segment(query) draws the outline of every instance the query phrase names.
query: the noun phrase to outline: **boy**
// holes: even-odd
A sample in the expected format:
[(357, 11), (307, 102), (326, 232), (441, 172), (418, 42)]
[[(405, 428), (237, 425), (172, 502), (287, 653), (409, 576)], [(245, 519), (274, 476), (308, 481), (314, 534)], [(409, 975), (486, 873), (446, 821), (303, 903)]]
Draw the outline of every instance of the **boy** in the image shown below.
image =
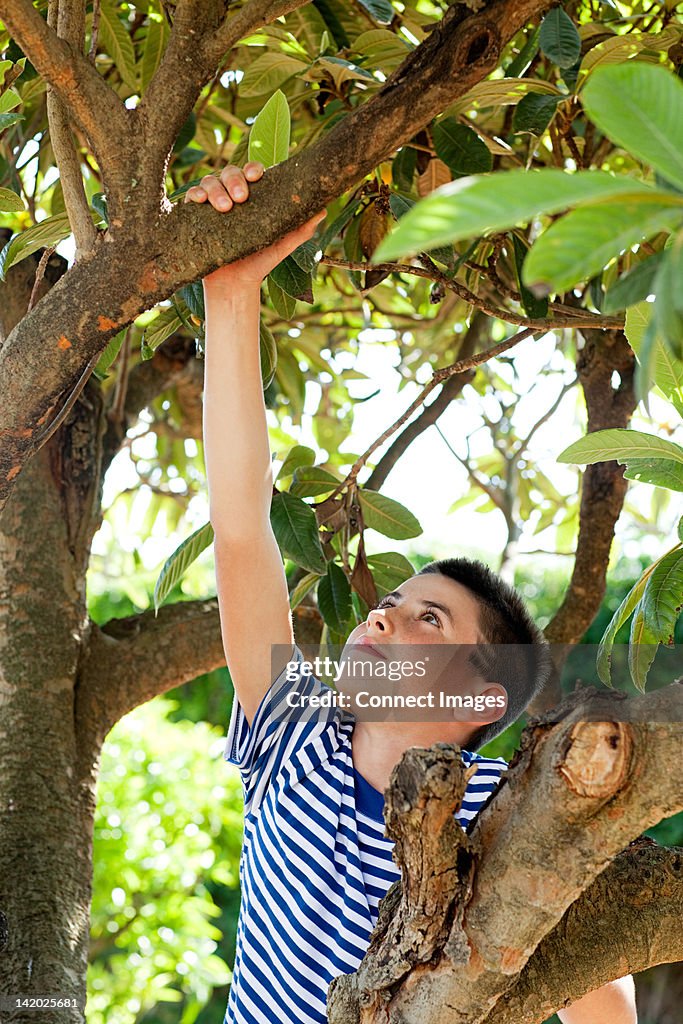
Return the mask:
[[(542, 683), (546, 663), (543, 639), (516, 592), (481, 564), (461, 558), (431, 564), (381, 601), (347, 639), (343, 656), (353, 655), (356, 644), (384, 659), (403, 645), (521, 644), (532, 653), (532, 671), (502, 684), (489, 672), (468, 680), (469, 693), (508, 701), (502, 718), (493, 706), (471, 714), (468, 721), (420, 722), (359, 720), (340, 711), (303, 719), (272, 716), (272, 707), (295, 686), (307, 694), (321, 694), (325, 686), (301, 669), (292, 683), (288, 661), (301, 666), (301, 652), (295, 644), (285, 574), (269, 519), (273, 482), (260, 368), (259, 341), (260, 286), (267, 273), (314, 233), (326, 210), (264, 250), (223, 267), (204, 278), (206, 321), (204, 437), (222, 636), (236, 695), (224, 757), (240, 767), (245, 793), (245, 830), (240, 872), (242, 895), (233, 978), (225, 1024), (265, 1024), (274, 1021), (325, 1024), (327, 987), (334, 976), (355, 971), (364, 956), (382, 897), (400, 875), (391, 858), (392, 842), (384, 837), (383, 795), (392, 770), (407, 748), (443, 742), (459, 744), (465, 765), (477, 764), (456, 819), (465, 828), (494, 790), (507, 764), (472, 752), (518, 718)], [(563, 1024), (636, 1024), (633, 984), (629, 977), (590, 994), (560, 1013)], [(221, 212), (248, 198), (249, 183), (264, 174), (262, 165), (250, 162), (242, 169), (231, 165), (187, 191), (186, 201), (209, 202)]]

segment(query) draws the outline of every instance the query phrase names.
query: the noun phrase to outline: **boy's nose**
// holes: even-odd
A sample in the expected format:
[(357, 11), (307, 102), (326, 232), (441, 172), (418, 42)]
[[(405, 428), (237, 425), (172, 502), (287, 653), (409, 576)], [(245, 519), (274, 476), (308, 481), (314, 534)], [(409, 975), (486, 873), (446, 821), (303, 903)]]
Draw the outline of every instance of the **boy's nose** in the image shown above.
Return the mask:
[(367, 621), (369, 630), (375, 631), (389, 637), (393, 631), (393, 626), (391, 621), (384, 610), (371, 610), (368, 615)]

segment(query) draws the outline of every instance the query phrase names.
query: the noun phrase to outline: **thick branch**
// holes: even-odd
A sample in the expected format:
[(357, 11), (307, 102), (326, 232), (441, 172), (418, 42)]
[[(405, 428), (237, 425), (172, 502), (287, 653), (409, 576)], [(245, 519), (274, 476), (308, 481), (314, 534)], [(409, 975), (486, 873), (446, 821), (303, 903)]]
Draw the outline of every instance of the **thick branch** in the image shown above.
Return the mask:
[[(607, 567), (616, 523), (621, 511), (628, 484), (623, 475), (623, 468), (613, 461), (588, 466), (584, 474), (581, 497), (579, 534), (572, 577), (562, 604), (545, 631), (547, 639), (557, 645), (578, 643), (598, 612), (605, 592)], [(577, 359), (577, 371), (585, 396), (588, 418), (587, 431), (627, 426), (637, 403), (632, 385), (636, 359), (621, 330), (600, 332), (580, 328), (586, 342)], [(618, 373), (620, 379), (617, 389), (612, 386), (613, 372)]]
[(259, 182), (252, 184), (250, 202), (234, 209), (227, 220), (212, 208), (179, 204), (143, 229), (135, 223), (127, 235), (122, 224), (111, 227), (107, 245), (98, 246), (94, 254), (81, 260), (15, 330), (0, 353), (0, 393), (13, 396), (3, 407), (0, 423), (0, 511), (6, 501), (14, 480), (29, 456), (43, 443), (51, 421), (92, 359), (102, 352), (109, 338), (143, 311), (172, 294), (181, 285), (272, 243), (357, 182), (440, 112), (497, 66), (502, 46), (527, 20), (551, 7), (551, 0), (492, 0), (483, 16), (456, 4), (373, 99), (352, 112), (311, 147), (267, 171)]
[[(373, 966), (370, 953), (355, 976), (340, 979), (329, 996), (332, 1012), (337, 998), (351, 1006), (358, 1001), (360, 1024), (377, 1024), (388, 1019), (418, 1020), (425, 1024), (478, 1024), (491, 1012), (503, 993), (512, 989), (541, 942), (559, 923), (565, 914), (633, 838), (683, 807), (683, 771), (678, 754), (683, 733), (683, 685), (675, 684), (637, 699), (585, 689), (574, 694), (550, 716), (533, 721), (522, 736), (522, 745), (493, 800), (480, 813), (470, 839), (481, 854), (471, 884), (471, 899), (467, 894), (452, 908), (450, 933), (440, 949), (435, 949), (428, 965), (412, 966), (411, 944), (405, 945), (400, 921), (391, 924), (400, 946)], [(387, 805), (399, 810), (414, 803), (395, 775)], [(382, 973), (383, 963), (408, 964), (409, 977), (395, 979)], [(397, 890), (393, 897), (393, 912), (405, 916), (404, 899)], [(434, 873), (444, 872), (438, 852), (432, 856)], [(439, 825), (430, 830), (430, 843), (438, 842)], [(627, 964), (613, 977), (629, 973)]]
[[(76, 691), (76, 719), (80, 745), (90, 750), (97, 750), (105, 735), (124, 714), (141, 704), (175, 687), (226, 664), (217, 601), (213, 599), (204, 601), (184, 601), (162, 606), (155, 618), (153, 609), (132, 616), (112, 620), (100, 627), (92, 623), (88, 649), (82, 660)], [(301, 605), (292, 613), (298, 643), (311, 641), (321, 618), (316, 610)]]
[(106, 180), (117, 177), (111, 173), (120, 168), (131, 141), (126, 109), (119, 99), (81, 52), (62, 39), (49, 27), (29, 0), (0, 0), (0, 17), (12, 36), (39, 72), (54, 89), (89, 139)]
[(644, 839), (637, 841), (617, 856), (567, 911), (558, 925), (542, 941), (513, 986), (498, 1002), (482, 1024), (541, 1024), (555, 1012), (609, 982), (630, 973), (638, 973), (659, 964), (683, 961), (683, 848), (666, 849)]
[(215, 72), (224, 55), (242, 39), (287, 13), (306, 4), (309, 0), (250, 0), (235, 13), (225, 17), (225, 0), (182, 0), (176, 8), (171, 36), (159, 67), (148, 86), (136, 112), (142, 135), (148, 140), (147, 152), (144, 156), (151, 185), (156, 182), (163, 189), (163, 172), (173, 143), (192, 110), (202, 89)]

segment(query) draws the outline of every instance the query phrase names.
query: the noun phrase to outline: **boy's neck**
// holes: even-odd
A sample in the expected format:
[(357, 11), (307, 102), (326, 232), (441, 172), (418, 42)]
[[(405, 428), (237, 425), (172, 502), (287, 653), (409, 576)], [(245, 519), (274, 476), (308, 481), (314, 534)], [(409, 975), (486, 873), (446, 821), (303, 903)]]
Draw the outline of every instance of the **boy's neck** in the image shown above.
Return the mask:
[(354, 767), (371, 786), (383, 793), (388, 786), (392, 771), (405, 751), (411, 746), (428, 747), (440, 742), (453, 743), (467, 750), (467, 744), (473, 733), (472, 723), (455, 723), (445, 725), (441, 723), (370, 722), (356, 721), (352, 736), (352, 755)]

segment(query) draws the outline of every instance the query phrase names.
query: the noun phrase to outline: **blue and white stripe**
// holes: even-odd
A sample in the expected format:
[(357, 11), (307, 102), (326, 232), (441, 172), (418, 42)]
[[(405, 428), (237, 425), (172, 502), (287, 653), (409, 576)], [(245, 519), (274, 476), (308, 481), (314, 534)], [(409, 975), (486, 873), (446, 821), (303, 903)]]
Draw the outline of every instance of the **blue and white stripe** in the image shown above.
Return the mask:
[[(383, 796), (355, 771), (352, 759), (353, 716), (336, 708), (317, 711), (306, 718), (284, 713), (284, 697), (295, 688), (307, 694), (324, 692), (327, 687), (313, 676), (300, 675), (297, 682), (286, 681), (282, 673), (264, 696), (250, 728), (235, 698), (224, 758), (240, 768), (245, 798), (244, 842), (240, 864), (241, 900), (233, 980), (223, 1024), (270, 1024), (274, 1021), (325, 1024), (327, 988), (334, 977), (357, 970), (366, 952), (380, 902), (400, 873), (392, 858), (393, 842), (384, 836)], [(477, 764), (456, 819), (465, 829), (496, 788), (507, 762), (463, 750), (464, 765)], [(296, 646), (291, 660), (303, 661), (301, 650)]]

